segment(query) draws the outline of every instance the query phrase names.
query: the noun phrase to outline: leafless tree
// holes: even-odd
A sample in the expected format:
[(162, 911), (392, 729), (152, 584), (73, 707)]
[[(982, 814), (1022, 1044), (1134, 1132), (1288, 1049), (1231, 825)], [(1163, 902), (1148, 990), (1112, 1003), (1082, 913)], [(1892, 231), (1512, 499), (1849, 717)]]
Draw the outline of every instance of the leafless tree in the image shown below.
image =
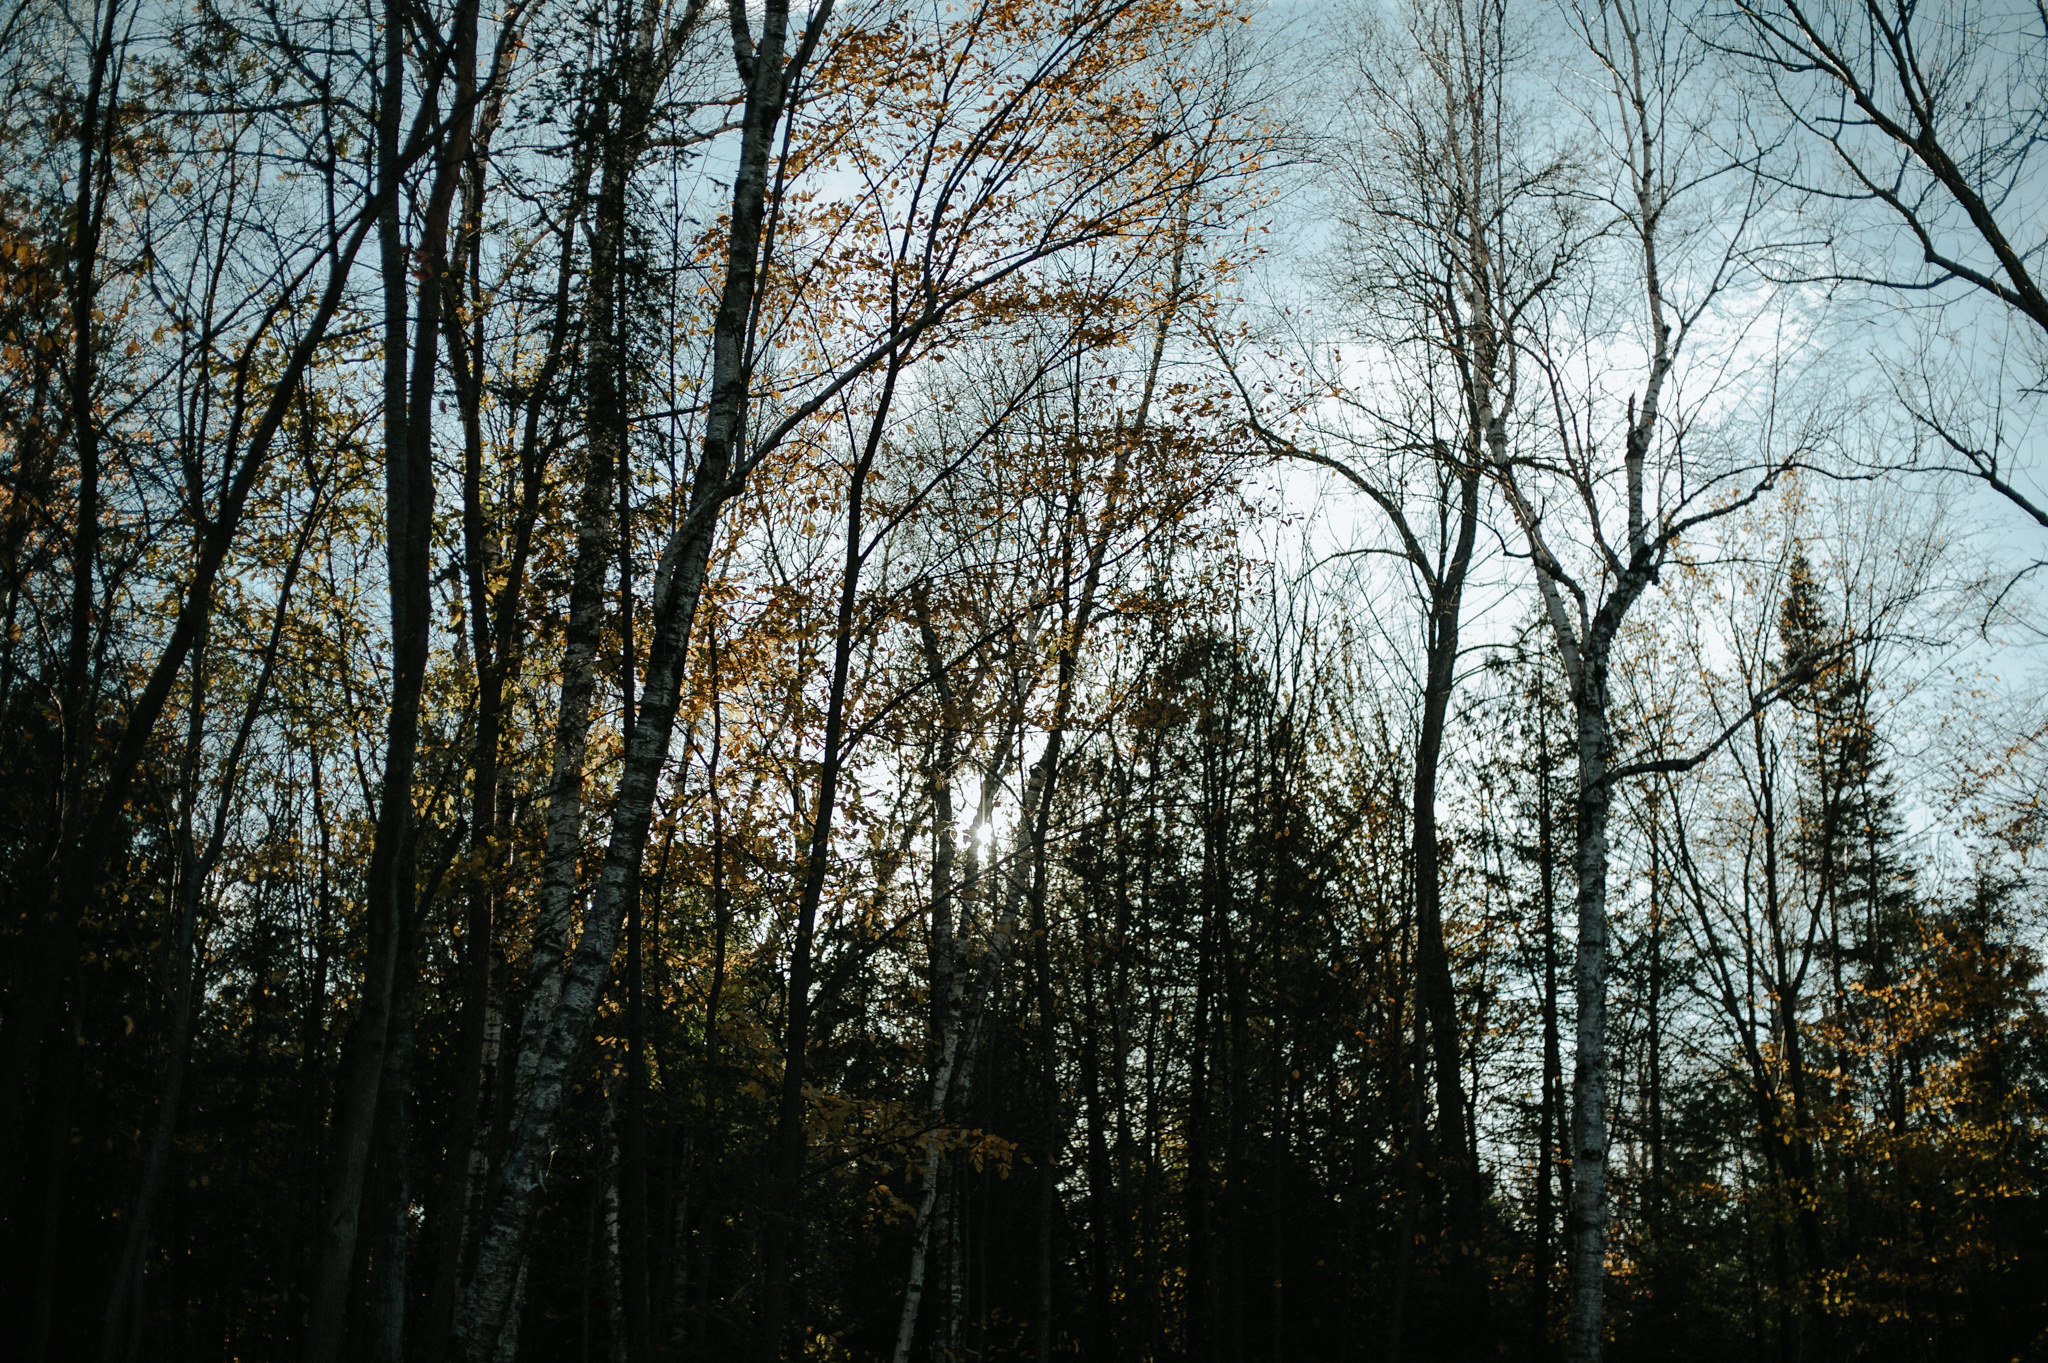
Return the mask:
[(1904, 467), (1959, 474), (1981, 482), (2040, 526), (2048, 527), (2048, 506), (2026, 457), (2027, 421), (1990, 398), (2021, 368), (2018, 399), (2035, 403), (2048, 386), (2048, 299), (2041, 272), (2048, 263), (2048, 232), (2040, 208), (2048, 194), (2048, 7), (2036, 0), (1972, 0), (1942, 5), (1895, 0), (1741, 0), (1713, 31), (1716, 42), (1761, 78), (1774, 104), (1800, 134), (1765, 165), (1770, 174), (1841, 213), (1825, 235), (1779, 263), (1782, 277), (1857, 285), (1937, 320), (1960, 306), (1952, 326), (1979, 331), (1983, 307), (2005, 311), (2019, 327), (2021, 359), (1994, 342), (1990, 359), (1965, 379), (1947, 381), (1914, 358), (1885, 357), (1895, 392), (1927, 446)]

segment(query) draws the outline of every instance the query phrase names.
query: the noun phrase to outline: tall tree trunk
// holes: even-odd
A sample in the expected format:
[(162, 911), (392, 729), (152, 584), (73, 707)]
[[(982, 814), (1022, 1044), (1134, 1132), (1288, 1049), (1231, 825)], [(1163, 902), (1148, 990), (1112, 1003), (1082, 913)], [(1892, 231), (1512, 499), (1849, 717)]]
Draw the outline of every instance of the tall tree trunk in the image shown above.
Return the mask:
[(1028, 855), (1010, 878), (1010, 894), (1024, 887), (1032, 921), (1037, 1002), (1036, 1034), (1045, 1128), (1038, 1187), (1036, 1339), (1037, 1363), (1048, 1363), (1053, 1345), (1053, 1223), (1057, 1208), (1058, 1143), (1063, 1124), (1054, 1050), (1053, 999), (1046, 900), (1048, 887), (1050, 819), (1063, 750), (1077, 695), (1079, 655), (1094, 620), (1104, 568), (1126, 487), (1131, 449), (1144, 440), (1172, 319), (1180, 302), (1186, 241), (1185, 228), (1174, 253), (1168, 297), (1155, 325), (1145, 383), (1129, 431), (1118, 444), (1092, 534), (1079, 501), (1085, 489), (1073, 486), (1069, 515), (1086, 548), (1086, 563), (1077, 596), (1071, 596), (1072, 580), (1062, 584), (1062, 605), (1073, 602), (1063, 625), (1056, 662), (1054, 707), (1044, 747), (1028, 781), (1019, 825), (1027, 840)]
[[(1116, 1335), (1112, 1310), (1113, 1255), (1115, 1251), (1112, 1203), (1117, 1179), (1110, 1166), (1102, 1039), (1105, 1005), (1097, 979), (1108, 937), (1092, 914), (1081, 932), (1077, 986), (1079, 1015), (1075, 1027), (1079, 1074), (1079, 1115), (1085, 1123), (1083, 1146), (1086, 1170), (1088, 1219), (1086, 1313), (1081, 1345), (1088, 1357), (1109, 1360), (1115, 1352)], [(1092, 895), (1095, 887), (1087, 886), (1082, 893)]]
[(893, 1363), (909, 1363), (924, 1296), (935, 1220), (940, 1213), (947, 1113), (959, 1060), (961, 998), (955, 929), (955, 873), (958, 845), (952, 783), (960, 760), (957, 704), (930, 615), (928, 593), (920, 592), (915, 599), (922, 659), (941, 708), (941, 727), (930, 775), (933, 838), (931, 923), (928, 934), (930, 1033), (929, 1132), (912, 1254), (894, 1348)]
[(196, 922), (200, 908), (197, 861), (187, 848), (179, 898), (181, 912), (172, 953), (172, 973), (167, 996), (171, 1016), (162, 1089), (109, 1298), (100, 1347), (102, 1363), (132, 1362), (138, 1355), (141, 1342), (144, 1279), (152, 1213), (169, 1161), (190, 1048)]
[(1201, 919), (1197, 927), (1195, 961), (1195, 1000), (1188, 1026), (1188, 1112), (1183, 1245), (1185, 1257), (1184, 1274), (1187, 1285), (1184, 1324), (1190, 1358), (1201, 1352), (1213, 1352), (1216, 1335), (1214, 1296), (1214, 1238), (1210, 1227), (1211, 1207), (1213, 1103), (1211, 1073), (1213, 1062), (1208, 1025), (1213, 1008), (1214, 936), (1207, 897), (1203, 895)]
[[(1046, 908), (1046, 846), (1050, 807), (1050, 789), (1042, 790), (1037, 817), (1030, 834), (1032, 887), (1028, 897), (1031, 921), (1034, 1045), (1038, 1070), (1041, 1129), (1036, 1174), (1035, 1281), (1035, 1343), (1037, 1363), (1050, 1363), (1057, 1326), (1054, 1309), (1054, 1240), (1065, 1126), (1054, 1020), (1055, 1000), (1050, 953), (1050, 930)], [(1041, 764), (1048, 788), (1056, 776), (1060, 744), (1049, 740)]]
[[(1764, 837), (1765, 912), (1771, 937), (1771, 989), (1777, 1057), (1784, 1066), (1785, 1100), (1775, 1118), (1781, 1151), (1778, 1167), (1787, 1180), (1800, 1240), (1801, 1262), (1796, 1284), (1801, 1358), (1812, 1348), (1823, 1360), (1829, 1356), (1825, 1304), (1819, 1292), (1823, 1250), (1816, 1200), (1812, 1110), (1800, 1015), (1804, 964), (1794, 965), (1785, 922), (1775, 783), (1766, 772), (1758, 781)], [(1751, 725), (1761, 758), (1764, 742), (1761, 717)]]
[[(500, 1067), (506, 1022), (501, 947), (496, 930), (502, 876), (509, 863), (513, 810), (500, 794), (507, 686), (518, 664), (525, 630), (525, 575), (540, 510), (546, 463), (540, 423), (541, 406), (570, 349), (574, 329), (570, 294), (578, 214), (565, 214), (556, 269), (549, 340), (525, 407), (518, 457), (520, 494), (511, 529), (509, 554), (487, 525), (484, 483), (484, 285), (480, 278), (485, 188), (494, 118), (484, 118), (466, 170), (460, 240), (452, 258), (461, 264), (460, 280), (470, 291), (471, 331), (457, 309), (443, 319), (464, 447), (462, 532), (463, 564), (477, 695), (477, 735), (471, 785), (472, 852), (477, 859), (460, 950), (463, 993), (456, 1051), (459, 1068), (443, 1166), (427, 1216), (434, 1267), (421, 1328), (415, 1334), (425, 1363), (433, 1363), (451, 1329), (459, 1283), (490, 1174), (491, 1114), (505, 1094)], [(522, 25), (507, 25), (499, 39), (499, 69), (508, 63)], [(468, 89), (472, 75), (463, 59), (474, 47), (458, 42), (458, 90)], [(572, 170), (571, 182), (580, 192), (587, 182), (587, 157)], [(503, 559), (504, 576), (494, 593), (491, 579)]]
[[(586, 804), (585, 777), (599, 676), (598, 653), (607, 613), (606, 581), (621, 552), (616, 498), (630, 417), (623, 332), (631, 186), (645, 153), (655, 89), (664, 68), (655, 45), (666, 37), (623, 4), (612, 16), (614, 52), (601, 73), (587, 149), (577, 155), (579, 173), (594, 160), (599, 178), (588, 231), (589, 257), (580, 335), (588, 389), (583, 422), (584, 452), (552, 748), (539, 887), (520, 1025), (509, 1080), (511, 1121), (534, 1081), (566, 984), (570, 935), (581, 886)], [(572, 183), (573, 208), (579, 208), (588, 183), (579, 177)], [(509, 1130), (497, 1133), (500, 1146), (514, 1138)], [(630, 899), (637, 872), (621, 895)], [(630, 595), (630, 578), (620, 585)]]
[[(616, 1350), (627, 1363), (646, 1363), (650, 1347), (649, 1253), (646, 1118), (648, 1087), (642, 941), (644, 905), (640, 871), (637, 866), (626, 890), (626, 1052), (623, 1131), (620, 1136), (620, 1283), (623, 1335)], [(634, 577), (632, 564), (631, 483), (629, 452), (622, 429), (617, 437), (620, 454), (618, 547), (620, 576), (621, 697), (623, 726), (628, 732), (633, 728), (637, 681), (637, 655), (633, 617)]]
[(1286, 1357), (1286, 1297), (1287, 1233), (1289, 1216), (1287, 1176), (1290, 1156), (1291, 1120), (1295, 1094), (1287, 1051), (1283, 1046), (1274, 1145), (1273, 1193), (1270, 1213), (1272, 1222), (1270, 1331), (1271, 1341), (1269, 1352), (1270, 1363), (1284, 1363)]
[[(719, 1014), (727, 968), (727, 953), (731, 919), (731, 898), (726, 869), (726, 846), (720, 778), (723, 753), (723, 712), (718, 641), (716, 633), (707, 641), (711, 718), (711, 749), (707, 763), (706, 796), (710, 811), (710, 891), (713, 925), (711, 976), (703, 1014), (703, 1049), (697, 1118), (703, 1134), (701, 1150), (687, 1126), (677, 1144), (674, 1264), (670, 1289), (671, 1314), (669, 1353), (680, 1357), (687, 1352), (692, 1311), (692, 1202), (697, 1165), (715, 1171), (723, 1157), (723, 1127), (719, 1117), (720, 1097)], [(706, 1237), (716, 1230), (708, 1194), (700, 1220)], [(708, 1269), (698, 1275), (700, 1289), (708, 1291)]]
[[(748, 340), (761, 263), (770, 156), (795, 73), (783, 59), (788, 28), (788, 0), (767, 0), (757, 43), (740, 8), (732, 10), (736, 52), (747, 87), (740, 153), (734, 179), (725, 279), (714, 326), (713, 365), (702, 455), (692, 485), (688, 514), (663, 551), (655, 580), (642, 701), (626, 745), (605, 858), (556, 1009), (544, 1029), (521, 1043), (538, 1051), (509, 1129), (498, 1183), (455, 1327), (460, 1349), (474, 1361), (495, 1357), (508, 1329), (545, 1170), (576, 1063), (586, 1042), (617, 942), (629, 888), (637, 875), (677, 712), (689, 644), (709, 565), (720, 509), (737, 491), (731, 475), (746, 419), (750, 370)], [(803, 57), (831, 16), (828, 0), (811, 12)]]
[[(480, 274), (489, 147), (495, 118), (481, 117), (464, 169), (461, 213), (451, 254), (447, 293), (468, 306), (448, 306), (442, 315), (448, 367), (462, 439), (462, 567), (476, 694), (477, 731), (469, 783), (472, 876), (458, 949), (460, 1000), (455, 1041), (456, 1073), (440, 1166), (428, 1189), (424, 1244), (432, 1267), (422, 1321), (413, 1336), (420, 1350), (445, 1337), (460, 1263), (488, 1158), (482, 1143), (482, 1105), (503, 1013), (494, 992), (497, 910), (507, 828), (501, 826), (499, 793), (508, 664), (516, 649), (495, 625), (491, 579), (503, 555), (502, 541), (487, 527), (484, 478), (484, 289)], [(455, 62), (457, 98), (473, 96), (475, 88), (475, 44), (457, 33)], [(522, 502), (512, 539), (519, 544), (531, 538), (537, 487)], [(507, 575), (508, 616), (517, 616), (524, 558), (516, 553)], [(542, 368), (541, 386), (547, 385), (563, 340), (560, 309), (554, 336)], [(505, 35), (517, 34), (521, 25), (507, 23)]]
[[(1646, 1009), (1645, 1059), (1647, 1070), (1646, 1118), (1650, 1163), (1644, 1218), (1653, 1257), (1650, 1280), (1653, 1293), (1663, 1284), (1666, 1181), (1663, 1051), (1667, 987), (1664, 942), (1665, 928), (1659, 843), (1653, 834), (1649, 845), (1649, 952)], [(1649, 818), (1653, 826), (1657, 819), (1658, 797), (1653, 790), (1649, 803)]]
[(102, 1363), (134, 1358), (140, 1343), (142, 1294), (151, 1212), (168, 1160), (183, 1084), (190, 1035), (196, 930), (206, 871), (193, 832), (207, 700), (206, 631), (202, 632), (195, 654), (188, 710), (185, 763), (177, 833), (179, 868), (176, 900), (178, 916), (166, 995), (170, 1025), (162, 1092), (149, 1144), (144, 1155), (137, 1196), (130, 1213), (104, 1319), (100, 1349)]
[[(1417, 1239), (1422, 1235), (1421, 1206), (1424, 1190), (1426, 1132), (1424, 1122), (1424, 1097), (1427, 1085), (1427, 1022), (1419, 1005), (1413, 1012), (1412, 1062), (1404, 1068), (1397, 1059), (1391, 1089), (1397, 1095), (1406, 1089), (1406, 1128), (1395, 1148), (1401, 1183), (1401, 1202), (1397, 1225), (1396, 1264), (1390, 1296), (1385, 1356), (1388, 1363), (1399, 1363), (1404, 1356)], [(1395, 1035), (1405, 1040), (1404, 1029), (1397, 1024)]]
[(1606, 1179), (1607, 1139), (1606, 1114), (1608, 1065), (1605, 1045), (1607, 957), (1606, 883), (1611, 792), (1606, 776), (1609, 739), (1606, 698), (1605, 658), (1586, 658), (1574, 697), (1579, 768), (1574, 865), (1577, 883), (1577, 931), (1575, 969), (1575, 1057), (1573, 1078), (1570, 1231), (1573, 1270), (1568, 1313), (1568, 1358), (1571, 1363), (1597, 1363), (1604, 1338), (1602, 1305), (1607, 1228)]
[(541, 875), (513, 1081), (515, 1097), (525, 1092), (541, 1059), (541, 1041), (554, 1017), (564, 985), (570, 931), (578, 898), (585, 815), (585, 773), (598, 679), (598, 649), (607, 611), (605, 584), (616, 558), (615, 484), (624, 421), (619, 316), (626, 249), (628, 193), (645, 138), (637, 71), (616, 69), (630, 62), (622, 57), (607, 74), (607, 88), (598, 108), (601, 171), (590, 234), (590, 257), (582, 332), (590, 395), (584, 421), (584, 464), (576, 514), (575, 543), (550, 770)]
[[(49, 901), (31, 910), (18, 959), (9, 970), (7, 1008), (0, 1032), (0, 1240), (14, 1240), (14, 1198), (32, 1190), (20, 1155), (36, 1072), (53, 1011), (77, 953), (77, 925), (89, 892), (87, 853), (80, 845), (86, 820), (87, 772), (98, 750), (99, 706), (93, 692), (101, 531), (101, 437), (97, 401), (99, 353), (94, 333), (100, 275), (98, 258), (111, 184), (112, 131), (120, 77), (116, 37), (119, 0), (100, 0), (87, 89), (77, 127), (78, 177), (64, 259), (71, 352), (65, 399), (76, 464), (67, 620), (58, 696), (62, 739), (54, 836), (44, 866), (27, 883)], [(38, 1269), (30, 1313), (41, 1317), (49, 1310)], [(70, 1146), (67, 1139), (52, 1146), (59, 1160), (69, 1160)], [(61, 1182), (60, 1170), (44, 1169), (43, 1183)], [(67, 1055), (60, 1065), (67, 1075), (75, 1058)]]
[(802, 1093), (807, 1066), (813, 1003), (810, 997), (817, 917), (822, 904), (840, 776), (846, 756), (845, 712), (855, 638), (860, 579), (870, 546), (864, 544), (866, 488), (885, 433), (904, 355), (891, 355), (864, 442), (849, 470), (840, 588), (834, 624), (834, 644), (817, 788), (795, 921), (784, 1013), (783, 1070), (770, 1149), (771, 1185), (763, 1236), (763, 1300), (759, 1342), (768, 1363), (780, 1360), (789, 1319), (792, 1243), (800, 1244), (803, 1226), (802, 1193), (806, 1143)]
[(1556, 1208), (1553, 1193), (1560, 1139), (1562, 1084), (1559, 1008), (1558, 957), (1556, 939), (1556, 843), (1551, 795), (1553, 778), (1548, 733), (1549, 705), (1540, 690), (1536, 697), (1538, 724), (1538, 855), (1542, 945), (1541, 1019), (1542, 1033), (1541, 1084), (1539, 1103), (1537, 1184), (1535, 1201), (1536, 1239), (1532, 1331), (1535, 1357), (1552, 1357), (1551, 1312), (1555, 1258)]
[(393, 989), (393, 1000), (377, 1125), (374, 1178), (370, 1199), (372, 1232), (362, 1305), (352, 1329), (354, 1352), (368, 1363), (399, 1363), (403, 1360), (410, 1257), (412, 1187), (411, 1170), (412, 1073), (416, 1034), (418, 975), (418, 924), (414, 916), (402, 926)]
[(1433, 585), (1426, 622), (1425, 683), (1421, 724), (1415, 751), (1412, 851), (1416, 913), (1419, 1004), (1427, 1019), (1434, 1064), (1437, 1134), (1435, 1144), (1448, 1214), (1448, 1229), (1461, 1267), (1454, 1269), (1463, 1287), (1474, 1285), (1462, 1266), (1471, 1263), (1476, 1170), (1466, 1167), (1465, 1097), (1462, 1086), (1457, 1001), (1445, 942), (1441, 900), (1442, 874), (1435, 806), (1443, 743), (1456, 679), (1463, 588), (1476, 540), (1478, 516), (1478, 468), (1476, 462), (1460, 475), (1456, 549)]
[[(629, 1351), (624, 1259), (621, 1180), (623, 1159), (614, 1102), (608, 1093), (602, 1098), (599, 1148), (600, 1168), (597, 1234), (606, 1309), (607, 1363), (625, 1363)], [(585, 1357), (590, 1354), (586, 1341)]]
[(361, 1006), (349, 1033), (335, 1115), (330, 1190), (320, 1223), (303, 1347), (304, 1363), (334, 1363), (341, 1345), (356, 1252), (365, 1181), (387, 1067), (387, 1053), (403, 940), (415, 908), (413, 784), (431, 626), (430, 571), (434, 486), (430, 442), (430, 413), (439, 346), (446, 227), (460, 167), (459, 132), (445, 145), (423, 216), (417, 329), (409, 341), (407, 306), (415, 262), (405, 246), (397, 178), (402, 172), (399, 140), (405, 79), (405, 16), (395, 5), (386, 11), (378, 129), (378, 159), (384, 202), (378, 229), (384, 279), (385, 530), (392, 667), (379, 807), (365, 883), (368, 938)]

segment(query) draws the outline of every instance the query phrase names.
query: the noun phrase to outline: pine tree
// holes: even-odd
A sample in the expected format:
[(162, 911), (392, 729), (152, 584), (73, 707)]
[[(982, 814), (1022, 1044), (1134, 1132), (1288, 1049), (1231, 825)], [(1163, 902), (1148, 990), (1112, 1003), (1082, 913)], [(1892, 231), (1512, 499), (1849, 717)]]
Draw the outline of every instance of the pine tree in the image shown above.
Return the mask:
[(1795, 862), (1808, 879), (1816, 910), (1826, 925), (1837, 1007), (1846, 1006), (1852, 981), (1880, 988), (1896, 975), (1913, 934), (1914, 877), (1901, 848), (1904, 835), (1896, 787), (1885, 765), (1883, 747), (1872, 711), (1872, 666), (1852, 627), (1830, 619), (1812, 563), (1802, 553), (1795, 555), (1778, 625), (1785, 669), (1812, 664), (1815, 674), (1792, 703), (1804, 721), (1798, 756), (1805, 776), (1794, 848)]

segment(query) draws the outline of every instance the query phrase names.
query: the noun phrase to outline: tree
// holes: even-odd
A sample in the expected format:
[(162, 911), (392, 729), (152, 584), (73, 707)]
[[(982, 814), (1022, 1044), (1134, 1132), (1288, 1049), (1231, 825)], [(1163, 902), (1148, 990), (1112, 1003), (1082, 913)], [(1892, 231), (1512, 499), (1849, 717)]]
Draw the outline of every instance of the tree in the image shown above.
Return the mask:
[[(1735, 6), (1716, 40), (1761, 77), (1775, 105), (1802, 135), (1772, 172), (1818, 201), (1871, 212), (1897, 231), (1871, 236), (1854, 216), (1783, 266), (1794, 276), (1850, 283), (1908, 305), (1929, 294), (1944, 309), (1972, 299), (2011, 314), (2036, 346), (2048, 340), (2048, 297), (2038, 276), (2043, 241), (2025, 206), (2038, 191), (2048, 82), (2048, 17), (2038, 5), (1976, 4), (1932, 7), (1875, 0), (1811, 3), (1771, 0)], [(1980, 412), (1975, 394), (1948, 399), (1935, 382), (1894, 383), (1896, 396), (1935, 449), (1927, 467), (1976, 479), (2041, 526), (2048, 517), (2003, 423)], [(2020, 401), (2039, 390), (2037, 377), (2021, 380)], [(1807, 146), (1820, 153), (1819, 166), (1800, 155)], [(2039, 352), (2019, 363), (2038, 369)], [(1981, 392), (1982, 376), (1962, 386)]]
[[(1337, 471), (1385, 516), (1400, 560), (1412, 576), (1421, 611), (1420, 708), (1411, 785), (1419, 1008), (1427, 1015), (1435, 1098), (1434, 1176), (1447, 1203), (1444, 1229), (1461, 1280), (1435, 1337), (1471, 1326), (1482, 1334), (1486, 1291), (1478, 1281), (1480, 1191), (1463, 1083), (1457, 993), (1445, 947), (1442, 850), (1437, 811), (1446, 735), (1462, 654), (1461, 618), (1478, 545), (1484, 466), (1503, 459), (1517, 414), (1523, 321), (1577, 261), (1589, 233), (1566, 192), (1565, 163), (1510, 134), (1517, 112), (1523, 38), (1503, 5), (1408, 5), (1393, 32), (1367, 24), (1356, 60), (1358, 126), (1332, 158), (1345, 239), (1335, 271), (1352, 330), (1372, 358), (1399, 372), (1354, 390), (1342, 372), (1317, 376), (1341, 413), (1334, 423), (1308, 414), (1306, 447), (1260, 426), (1270, 449)], [(1399, 1312), (1388, 1351), (1401, 1353)]]
[[(1986, 809), (1986, 772), (2029, 780), (2032, 733), (1982, 697), (2025, 671), (1960, 626), (1991, 594), (1929, 575), (1957, 561), (1931, 517), (1790, 469), (1851, 448), (1866, 471), (1905, 463), (1892, 426), (1858, 419), (1820, 292), (1781, 286), (1807, 199), (1700, 37), (1646, 10), (1413, 4), (1316, 68), (1265, 11), (1187, 0), (784, 7), (667, 4), (141, 9), (25, 3), (0, 19), (0, 755), (0, 1213), (9, 1346), (26, 1356), (973, 1358), (1243, 1363), (1417, 1350), (1551, 1358), (1571, 1277), (1578, 1334), (1622, 1357), (2018, 1357), (2048, 1324), (2036, 1233), (2041, 1154), (2031, 821)], [(1263, 311), (1290, 234), (1319, 261), (1313, 310)], [(1272, 110), (1329, 98), (1355, 137), (1307, 143)], [(1562, 1052), (1577, 1021), (1582, 1098), (1571, 1143)], [(1293, 366), (1288, 403), (1254, 377), (1254, 343)], [(1264, 172), (1305, 148), (1326, 155), (1312, 187)], [(1571, 891), (1598, 954), (1557, 940)], [(1495, 607), (1533, 608), (1534, 634), (1490, 627)]]
[[(1675, 126), (1676, 102), (1698, 66), (1700, 48), (1671, 16), (1625, 3), (1573, 9), (1570, 16), (1612, 110), (1592, 124), (1608, 162), (1590, 192), (1613, 206), (1618, 259), (1600, 262), (1627, 282), (1641, 363), (1617, 429), (1600, 429), (1599, 410), (1609, 395), (1576, 387), (1555, 328), (1569, 318), (1580, 326), (1594, 314), (1551, 307), (1524, 350), (1543, 367), (1555, 418), (1555, 447), (1538, 454), (1495, 446), (1487, 466), (1523, 538), (1571, 700), (1577, 749), (1578, 791), (1574, 818), (1577, 933), (1574, 988), (1576, 1009), (1571, 1156), (1571, 1283), (1566, 1357), (1586, 1363), (1600, 1356), (1607, 1237), (1608, 1083), (1607, 1019), (1609, 818), (1617, 782), (1662, 768), (1685, 769), (1699, 757), (1617, 762), (1611, 685), (1614, 653), (1624, 622), (1683, 536), (1756, 500), (1783, 470), (1794, 450), (1738, 453), (1715, 464), (1685, 458), (1686, 446), (1705, 437), (1679, 402), (1680, 358), (1698, 328), (1737, 283), (1751, 230), (1767, 199), (1762, 182), (1739, 176), (1711, 219), (1691, 204), (1728, 183), (1715, 150), (1683, 142)], [(1578, 513), (1586, 568), (1574, 569), (1559, 553), (1552, 503), (1541, 487)], [(1604, 505), (1619, 473), (1620, 506)], [(1618, 445), (1620, 469), (1607, 464)]]

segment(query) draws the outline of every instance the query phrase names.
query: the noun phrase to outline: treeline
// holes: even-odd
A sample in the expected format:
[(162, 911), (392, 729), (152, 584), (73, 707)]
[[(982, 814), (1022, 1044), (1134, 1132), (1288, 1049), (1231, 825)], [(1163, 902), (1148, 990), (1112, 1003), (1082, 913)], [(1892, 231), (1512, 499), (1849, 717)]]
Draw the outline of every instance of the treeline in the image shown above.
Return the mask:
[[(2045, 525), (2002, 414), (2038, 402), (2040, 16), (1885, 7), (1390, 4), (1291, 30), (1252, 10), (1189, 0), (715, 6), (698, 0), (320, 5), (23, 0), (0, 16), (0, 887), (0, 1329), (22, 1359), (1147, 1359), (2020, 1359), (2048, 1351), (2048, 1021), (2039, 998), (2038, 737), (2020, 696), (1940, 690), (1942, 669), (2023, 671), (2030, 569), (1976, 562), (1918, 491), (1956, 487)], [(1930, 324), (1909, 346), (1851, 339), (1904, 297)]]

